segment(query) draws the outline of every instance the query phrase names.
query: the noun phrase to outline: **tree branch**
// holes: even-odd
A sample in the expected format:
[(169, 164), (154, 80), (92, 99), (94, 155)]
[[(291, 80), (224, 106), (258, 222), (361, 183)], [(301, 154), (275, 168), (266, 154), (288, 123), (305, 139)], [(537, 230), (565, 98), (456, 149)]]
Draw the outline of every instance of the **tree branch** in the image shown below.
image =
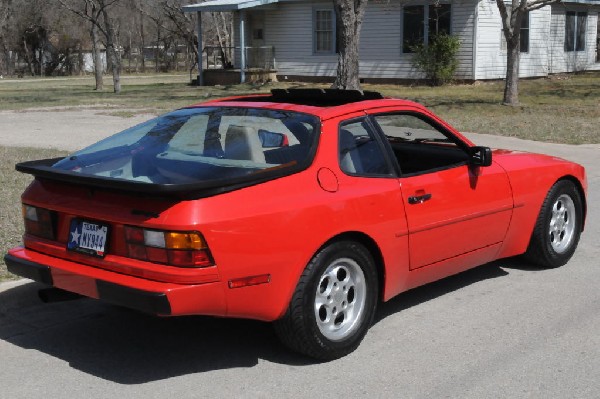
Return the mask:
[(558, 3), (562, 1), (560, 0), (536, 0), (532, 1), (529, 1), (524, 8), (524, 11), (533, 11), (541, 8), (554, 3)]

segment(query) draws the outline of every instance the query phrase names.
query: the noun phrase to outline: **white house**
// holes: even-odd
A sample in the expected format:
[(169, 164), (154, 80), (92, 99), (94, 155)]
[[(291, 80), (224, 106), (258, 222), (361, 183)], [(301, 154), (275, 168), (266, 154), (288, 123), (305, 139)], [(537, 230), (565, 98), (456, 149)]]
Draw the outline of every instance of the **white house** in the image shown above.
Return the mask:
[[(461, 42), (457, 78), (467, 80), (504, 79), (506, 67), (506, 45), (501, 29), (501, 21), (495, 0), (442, 0), (438, 2), (423, 0), (370, 0), (363, 21), (360, 42), (360, 77), (369, 80), (390, 79), (395, 80), (420, 78), (420, 74), (412, 67), (410, 45), (420, 41), (426, 42), (434, 31), (443, 31), (458, 36)], [(246, 71), (252, 62), (248, 54), (251, 49), (270, 48), (274, 58), (272, 64), (280, 79), (331, 77), (335, 75), (337, 62), (335, 36), (335, 17), (332, 1), (308, 0), (214, 0), (184, 7), (184, 12), (233, 11), (236, 48), (235, 67)], [(546, 76), (550, 74), (588, 70), (600, 70), (599, 35), (600, 0), (567, 0), (532, 12), (524, 19), (521, 29), (521, 48), (520, 77)], [(244, 53), (239, 52), (239, 47), (247, 48)]]

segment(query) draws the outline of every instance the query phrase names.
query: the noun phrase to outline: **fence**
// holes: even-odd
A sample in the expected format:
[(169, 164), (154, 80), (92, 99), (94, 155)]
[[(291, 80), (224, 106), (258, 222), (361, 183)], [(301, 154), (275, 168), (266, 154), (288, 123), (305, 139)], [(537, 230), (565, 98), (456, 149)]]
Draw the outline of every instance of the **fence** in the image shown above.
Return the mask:
[[(206, 69), (230, 69), (236, 64), (233, 59), (240, 54), (240, 47), (229, 47), (207, 46), (203, 48), (206, 55)], [(258, 46), (254, 47), (245, 47), (246, 65), (246, 69), (254, 68), (258, 69), (271, 70), (275, 69), (275, 50), (273, 46)]]

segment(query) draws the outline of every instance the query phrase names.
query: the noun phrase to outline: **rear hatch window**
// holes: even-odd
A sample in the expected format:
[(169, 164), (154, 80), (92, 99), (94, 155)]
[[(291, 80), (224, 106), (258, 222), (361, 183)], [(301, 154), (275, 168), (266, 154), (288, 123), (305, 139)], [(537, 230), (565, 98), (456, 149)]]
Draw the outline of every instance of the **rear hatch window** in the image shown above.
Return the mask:
[(18, 165), (16, 169), (42, 177), (76, 181), (92, 185), (111, 186), (123, 189), (129, 188), (143, 191), (185, 191), (221, 187), (242, 186), (297, 172), (309, 166), (314, 155), (318, 132), (318, 119), (314, 116), (295, 112), (249, 108), (221, 107), (200, 107), (183, 109), (164, 115), (124, 131), (60, 160), (35, 161)]

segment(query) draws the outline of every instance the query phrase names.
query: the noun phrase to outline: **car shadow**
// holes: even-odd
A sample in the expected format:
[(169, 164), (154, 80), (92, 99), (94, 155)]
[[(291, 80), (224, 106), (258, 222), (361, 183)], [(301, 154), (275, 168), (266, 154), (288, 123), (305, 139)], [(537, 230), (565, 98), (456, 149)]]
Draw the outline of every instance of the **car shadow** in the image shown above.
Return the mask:
[[(280, 344), (270, 324), (258, 321), (196, 316), (169, 318), (158, 318), (86, 298), (71, 301), (43, 304), (36, 293), (45, 286), (35, 283), (26, 283), (0, 293), (0, 338), (16, 346), (37, 351), (65, 361), (73, 368), (106, 380), (122, 384), (140, 384), (185, 375), (223, 369), (254, 367), (261, 359), (280, 364), (300, 366), (315, 364), (314, 360), (292, 353)], [(523, 264), (513, 260), (491, 263), (402, 294), (381, 306), (376, 317), (376, 322), (409, 308), (486, 279), (502, 277), (508, 274), (503, 268), (522, 268)]]
[(44, 286), (34, 283), (29, 283), (0, 293), (0, 339), (22, 348), (38, 351), (65, 361), (73, 368), (100, 378), (122, 384), (139, 384), (178, 376), (223, 369), (253, 367), (262, 359), (282, 364), (299, 365), (314, 364), (311, 360), (287, 351), (279, 342), (270, 324), (257, 321), (195, 316), (168, 318), (154, 317), (86, 298), (70, 301), (44, 304), (37, 297), (37, 291)]
[(437, 281), (413, 289), (402, 293), (393, 298), (387, 302), (380, 304), (373, 324), (375, 324), (389, 316), (393, 315), (402, 311), (466, 287), (475, 283), (494, 278), (504, 277), (510, 273), (504, 269), (510, 269), (528, 271), (539, 271), (540, 267), (536, 267), (519, 257), (514, 257), (495, 261)]

